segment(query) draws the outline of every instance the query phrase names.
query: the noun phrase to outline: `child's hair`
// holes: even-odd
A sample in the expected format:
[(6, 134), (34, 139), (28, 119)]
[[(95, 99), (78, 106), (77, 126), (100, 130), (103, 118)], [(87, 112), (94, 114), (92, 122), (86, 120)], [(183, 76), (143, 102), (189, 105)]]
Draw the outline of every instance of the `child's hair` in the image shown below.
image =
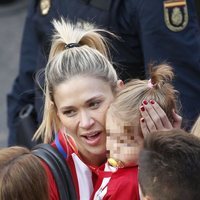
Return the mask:
[(0, 150), (0, 199), (3, 200), (47, 200), (49, 199), (48, 192), (48, 185), (46, 173), (42, 165), (40, 160), (35, 156), (27, 149), (22, 147), (11, 147), (5, 148)]
[(69, 22), (66, 22), (62, 19), (59, 21), (54, 20), (53, 23), (55, 30), (54, 34), (48, 62), (45, 71), (45, 101), (44, 110), (43, 121), (41, 125), (37, 131), (34, 137), (37, 138), (41, 136), (43, 137), (45, 142), (50, 142), (52, 138), (52, 133), (58, 131), (61, 127), (61, 125), (56, 114), (56, 108), (54, 104), (54, 93), (55, 87), (64, 82), (73, 78), (73, 77), (80, 76), (92, 77), (100, 79), (108, 83), (111, 87), (114, 93), (117, 83), (118, 77), (115, 70), (113, 66), (109, 60), (107, 44), (105, 39), (100, 33), (112, 34), (104, 30), (91, 28), (89, 23), (85, 27), (85, 23), (81, 28), (80, 24), (73, 24)]
[(200, 138), (200, 116), (199, 116), (193, 126), (191, 130), (191, 133), (199, 138)]
[(150, 80), (144, 80), (134, 79), (126, 83), (123, 89), (117, 93), (116, 97), (109, 109), (109, 113), (111, 113), (114, 117), (123, 122), (128, 123), (134, 126), (139, 126), (140, 113), (139, 109), (142, 104), (143, 100), (155, 100), (161, 107), (165, 112), (171, 122), (173, 121), (172, 113), (172, 109), (177, 109), (177, 99), (176, 94), (177, 92), (172, 85), (172, 80), (174, 76), (172, 69), (173, 68), (166, 64), (162, 64), (157, 66), (152, 67), (152, 70), (150, 74)]
[(139, 181), (141, 189), (143, 196), (149, 196), (150, 199), (157, 200), (161, 199), (164, 200), (181, 200), (185, 199), (190, 200), (195, 200), (200, 199), (200, 144), (200, 140), (196, 137), (182, 130), (173, 130), (171, 131), (166, 131), (149, 134), (145, 139), (144, 143), (144, 147), (140, 154), (139, 161)]

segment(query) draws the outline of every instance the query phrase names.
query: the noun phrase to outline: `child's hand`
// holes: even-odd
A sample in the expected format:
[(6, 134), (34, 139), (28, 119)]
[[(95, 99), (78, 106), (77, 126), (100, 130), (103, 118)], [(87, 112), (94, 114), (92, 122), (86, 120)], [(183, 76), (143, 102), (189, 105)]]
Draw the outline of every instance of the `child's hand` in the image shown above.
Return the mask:
[(145, 135), (151, 132), (157, 131), (170, 130), (175, 128), (179, 128), (181, 127), (182, 117), (177, 114), (176, 114), (174, 110), (172, 110), (173, 117), (174, 119), (174, 123), (172, 124), (169, 120), (162, 108), (153, 100), (148, 101), (150, 102), (144, 101), (143, 100), (143, 104), (140, 108), (140, 110), (142, 117), (140, 120), (141, 129), (144, 136), (145, 138)]

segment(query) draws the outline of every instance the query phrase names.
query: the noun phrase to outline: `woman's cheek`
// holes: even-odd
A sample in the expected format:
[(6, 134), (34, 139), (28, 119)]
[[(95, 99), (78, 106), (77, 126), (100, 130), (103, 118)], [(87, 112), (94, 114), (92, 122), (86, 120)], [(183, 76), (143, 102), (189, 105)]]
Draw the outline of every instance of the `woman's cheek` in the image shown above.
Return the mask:
[(68, 133), (73, 134), (76, 132), (76, 120), (72, 118), (68, 119), (64, 119), (64, 117), (61, 121), (63, 125), (67, 131)]
[(100, 109), (98, 113), (99, 117), (97, 117), (101, 120), (99, 120), (103, 127), (107, 126), (106, 125), (106, 114), (109, 107), (109, 105), (105, 105), (104, 107)]

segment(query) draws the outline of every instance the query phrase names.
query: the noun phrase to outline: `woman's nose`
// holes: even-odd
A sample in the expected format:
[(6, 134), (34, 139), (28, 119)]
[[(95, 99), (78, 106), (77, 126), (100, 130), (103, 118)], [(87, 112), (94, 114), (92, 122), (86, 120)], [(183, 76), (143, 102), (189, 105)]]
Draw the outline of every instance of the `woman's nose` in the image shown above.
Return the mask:
[(80, 115), (80, 121), (79, 126), (82, 128), (87, 129), (91, 127), (94, 123), (95, 122), (93, 118), (91, 117), (90, 112), (84, 111), (82, 111)]

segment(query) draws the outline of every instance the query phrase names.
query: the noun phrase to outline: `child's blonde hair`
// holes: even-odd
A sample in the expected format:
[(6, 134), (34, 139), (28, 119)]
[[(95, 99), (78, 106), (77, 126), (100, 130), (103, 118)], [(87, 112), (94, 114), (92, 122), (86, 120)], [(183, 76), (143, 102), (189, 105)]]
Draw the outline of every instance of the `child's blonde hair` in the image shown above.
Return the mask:
[(177, 109), (177, 98), (176, 94), (177, 92), (174, 88), (172, 84), (172, 80), (174, 76), (173, 72), (172, 67), (166, 64), (162, 64), (157, 66), (152, 67), (150, 74), (150, 80), (144, 80), (134, 79), (125, 84), (124, 88), (117, 94), (115, 99), (111, 105), (108, 111), (110, 113), (117, 119), (124, 122), (134, 126), (139, 126), (140, 113), (139, 109), (142, 104), (143, 100), (153, 100), (157, 102), (165, 112), (171, 122), (173, 121), (172, 113), (172, 109)]

